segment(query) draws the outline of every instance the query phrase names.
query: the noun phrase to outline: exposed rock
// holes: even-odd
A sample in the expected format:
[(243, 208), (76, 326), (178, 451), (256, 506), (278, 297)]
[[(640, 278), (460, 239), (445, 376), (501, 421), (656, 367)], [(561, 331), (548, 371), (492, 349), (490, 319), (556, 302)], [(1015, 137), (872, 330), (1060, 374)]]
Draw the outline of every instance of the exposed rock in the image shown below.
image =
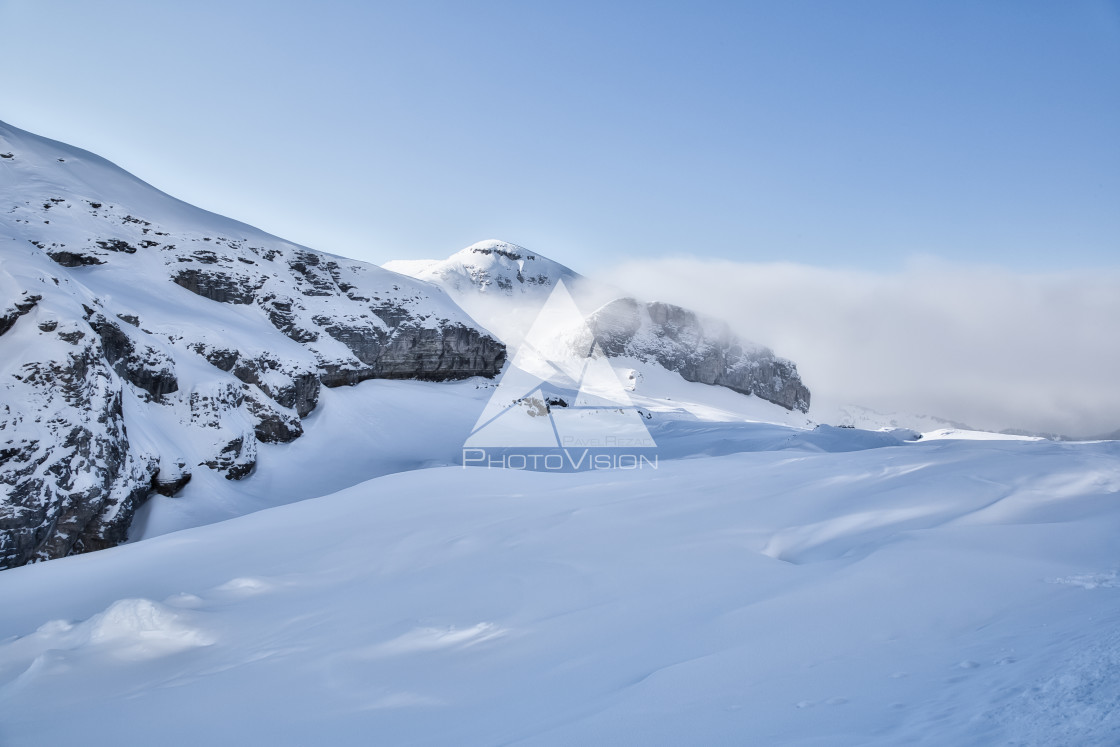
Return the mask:
[(158, 471), (152, 476), (151, 489), (164, 496), (171, 497), (175, 495), (190, 482), (192, 475), (187, 466), (186, 461), (180, 458), (174, 460), (160, 459)]
[[(677, 372), (687, 380), (725, 386), (741, 393), (753, 394), (788, 409), (806, 411), (809, 405), (809, 391), (801, 382), (794, 363), (775, 356), (769, 349), (734, 338), (725, 324), (699, 319), (694, 313), (679, 307), (660, 303), (640, 304), (632, 299), (619, 299), (600, 309), (590, 321), (605, 353), (613, 357), (634, 356)], [(488, 328), (508, 340), (516, 340), (527, 331), (525, 320), (492, 299), (507, 296), (542, 303), (561, 280), (581, 305), (599, 304), (615, 295), (612, 289), (601, 287), (560, 264), (516, 245), (491, 240), (479, 242), (441, 261), (401, 261), (386, 263), (386, 267), (438, 284)]]
[(28, 291), (23, 291), (21, 298), (10, 305), (0, 313), (0, 335), (2, 335), (14, 326), (17, 319), (31, 311), (42, 298), (42, 295), (31, 295)]
[(296, 368), (274, 356), (262, 354), (254, 358), (244, 357), (237, 351), (226, 348), (213, 348), (199, 342), (191, 348), (220, 370), (230, 372), (242, 382), (254, 386), (282, 407), (294, 409), (300, 418), (305, 417), (313, 411), (317, 403), (320, 385), (317, 372)]
[(107, 251), (122, 252), (131, 254), (137, 251), (136, 247), (120, 239), (109, 239), (105, 240), (100, 240), (95, 242), (98, 246)]
[(294, 440), (304, 434), (298, 415), (290, 410), (280, 408), (272, 401), (252, 387), (245, 385), (244, 389), (246, 410), (255, 421), (254, 434), (258, 441), (265, 443), (286, 443)]
[(201, 464), (224, 474), (227, 480), (239, 480), (249, 475), (252, 471), (256, 464), (256, 440), (240, 436), (230, 441), (222, 448), (217, 457)]
[(64, 329), (58, 329), (56, 325), (58, 337), (69, 344), (76, 345), (86, 336), (85, 332), (80, 329), (75, 329), (73, 324), (68, 324)]
[[(93, 336), (58, 362), (24, 364), (17, 382), (10, 386), (21, 400), (35, 403), (40, 432), (47, 437), (40, 440), (17, 440), (0, 454), (0, 485), (6, 497), (0, 504), (0, 569), (108, 546), (124, 541), (134, 510), (145, 500), (156, 467), (153, 459), (132, 455), (125, 431), (119, 380), (107, 365), (99, 338)], [(6, 407), (0, 415), (0, 430), (12, 433), (25, 416)]]
[(95, 315), (90, 321), (90, 326), (100, 336), (105, 357), (116, 373), (124, 379), (157, 400), (168, 394), (178, 390), (178, 384), (174, 371), (174, 363), (169, 356), (154, 348), (146, 345), (139, 349), (122, 329), (101, 315)]
[(776, 356), (767, 348), (744, 343), (732, 334), (726, 324), (700, 319), (695, 313), (674, 305), (659, 303), (644, 304), (628, 298), (614, 301), (595, 312), (587, 320), (595, 339), (609, 357), (629, 356), (656, 363), (681, 375), (685, 380), (724, 386), (745, 394), (752, 394), (790, 410), (809, 411), (810, 392), (800, 380), (794, 363)]
[(277, 357), (263, 354), (255, 358), (239, 357), (230, 372), (243, 382), (257, 386), (265, 394), (283, 407), (294, 408), (300, 417), (305, 417), (313, 411), (317, 403), (319, 391), (319, 383), (317, 374), (287, 367)]
[(62, 250), (58, 251), (48, 251), (47, 254), (52, 260), (65, 267), (79, 267), (103, 264), (102, 260), (95, 256), (67, 250)]
[[(260, 305), (267, 315), (271, 323), (280, 331), (292, 340), (302, 343), (315, 342), (319, 336), (317, 331), (308, 329), (300, 323), (299, 318), (293, 310), (294, 301), (290, 298), (270, 295), (260, 301)], [(296, 308), (302, 310), (301, 306)]]
[(240, 355), (238, 351), (227, 348), (218, 348), (212, 347), (205, 343), (199, 342), (190, 346), (190, 348), (203, 357), (211, 364), (223, 371), (230, 371), (237, 362)]
[(352, 351), (355, 357), (362, 363), (369, 367), (372, 374), (377, 375), (374, 369), (381, 355), (383, 342), (388, 336), (386, 331), (378, 328), (368, 322), (363, 324), (360, 320), (350, 320), (350, 324), (334, 323), (330, 319), (319, 317), (329, 324), (323, 330), (331, 337), (341, 342)]
[(419, 327), (399, 327), (383, 347), (377, 366), (378, 375), (383, 378), (411, 378), (432, 381), (461, 379), (476, 375), (478, 371), (496, 371), (501, 369), (507, 353), (504, 345), (462, 324), (438, 329)]
[(173, 282), (200, 296), (220, 303), (243, 304), (253, 303), (257, 287), (243, 285), (235, 278), (217, 271), (209, 271), (191, 268), (181, 270), (172, 277)]
[(330, 296), (338, 294), (339, 290), (328, 270), (321, 262), (318, 254), (304, 251), (298, 253), (287, 263), (297, 284), (303, 294), (310, 296)]
[(278, 404), (294, 409), (300, 418), (305, 417), (311, 413), (317, 405), (320, 388), (319, 376), (314, 373), (300, 373), (292, 377), (292, 383), (276, 391), (273, 397)]
[[(58, 166), (57, 155), (67, 148), (0, 123), (0, 148), (13, 153), (0, 180), (0, 239), (4, 262), (0, 269), (0, 298), (17, 300), (0, 310), (0, 354), (7, 363), (0, 377), (0, 553), (0, 568), (123, 542), (134, 510), (152, 490), (173, 495), (203, 466), (239, 480), (253, 473), (259, 443), (286, 443), (303, 434), (301, 420), (317, 407), (321, 387), (378, 378), (454, 379), (498, 374), (506, 349), (436, 287), (362, 263), (319, 253), (173, 200), (107, 163), (82, 155), (83, 173)], [(31, 324), (17, 321), (31, 312)]]

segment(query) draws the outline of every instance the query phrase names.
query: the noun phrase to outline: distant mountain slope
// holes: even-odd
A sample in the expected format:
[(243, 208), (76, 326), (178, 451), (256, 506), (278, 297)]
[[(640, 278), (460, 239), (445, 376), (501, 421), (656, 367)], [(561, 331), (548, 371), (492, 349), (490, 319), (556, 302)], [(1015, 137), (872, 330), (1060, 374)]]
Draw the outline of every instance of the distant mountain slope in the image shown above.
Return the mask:
[[(687, 381), (725, 386), (743, 394), (752, 394), (790, 410), (809, 411), (810, 393), (800, 378), (795, 364), (774, 354), (769, 348), (735, 337), (726, 323), (698, 317), (694, 312), (669, 304), (640, 302), (607, 288), (540, 254), (507, 242), (489, 240), (476, 243), (442, 260), (403, 260), (386, 263), (384, 267), (439, 284), (481, 323), (515, 347), (540, 306), (561, 280), (589, 312), (587, 321), (605, 353), (612, 358), (629, 357), (660, 365), (681, 375)], [(571, 334), (573, 330), (557, 330), (558, 334)]]
[(481, 293), (493, 296), (531, 296), (544, 298), (559, 279), (570, 281), (580, 278), (578, 274), (559, 263), (511, 243), (491, 239), (478, 242), (442, 260), (398, 260), (384, 264), (386, 268), (436, 283), (454, 295)]
[(731, 333), (726, 324), (700, 318), (693, 312), (671, 304), (643, 303), (627, 298), (609, 303), (593, 313), (587, 320), (596, 340), (608, 356), (617, 357), (629, 356), (657, 363), (670, 370), (678, 372), (685, 380), (724, 386), (744, 394), (750, 394), (788, 409), (808, 412), (810, 404), (810, 391), (801, 381), (794, 363), (776, 356), (770, 349), (741, 340)]
[(370, 265), (311, 250), (176, 200), (95, 155), (0, 123), (0, 462), (0, 568), (123, 542), (134, 511), (153, 489), (173, 493), (198, 469), (215, 469), (231, 479), (245, 478), (255, 466), (257, 442), (286, 442), (302, 435), (300, 420), (316, 407), (320, 386), (351, 384), (370, 378), (412, 378), (436, 381), (497, 374), (504, 363), (505, 349), (437, 287)]

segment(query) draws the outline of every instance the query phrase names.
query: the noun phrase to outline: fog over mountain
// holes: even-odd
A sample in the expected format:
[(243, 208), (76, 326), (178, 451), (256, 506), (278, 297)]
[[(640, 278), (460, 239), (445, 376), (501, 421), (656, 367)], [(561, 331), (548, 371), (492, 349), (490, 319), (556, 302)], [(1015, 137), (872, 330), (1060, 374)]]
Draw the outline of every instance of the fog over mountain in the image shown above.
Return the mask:
[(431, 746), (1120, 747), (1120, 0), (1057, 2), (295, 2), (0, 1), (0, 606), (0, 747)]
[[(174, 199), (91, 153), (0, 124), (0, 569), (0, 744), (11, 745), (386, 744), (1120, 744), (1116, 540), (1120, 529), (1120, 441), (1072, 443), (975, 431), (905, 410), (1063, 430), (1111, 424), (1116, 284), (1107, 277), (1043, 279), (924, 265), (893, 276), (680, 260), (619, 269), (614, 285), (632, 290), (595, 305), (612, 287), (522, 246), (486, 239), (436, 262), (387, 262), (399, 272), (307, 248)], [(819, 385), (834, 398), (836, 420), (809, 390)], [(901, 408), (884, 416), (854, 405)]]
[(792, 264), (731, 262), (680, 257), (621, 264), (599, 276), (642, 298), (658, 298), (727, 320), (736, 332), (750, 339), (762, 339), (798, 362), (803, 378), (813, 388), (815, 413), (853, 403), (881, 410), (935, 415), (987, 429), (1017, 429), (1089, 437), (1114, 432), (1120, 424), (1120, 345), (1115, 344), (1120, 322), (1120, 275), (1114, 271), (1075, 271), (1034, 275), (991, 266), (954, 265), (927, 260), (915, 261), (894, 272), (859, 271)]

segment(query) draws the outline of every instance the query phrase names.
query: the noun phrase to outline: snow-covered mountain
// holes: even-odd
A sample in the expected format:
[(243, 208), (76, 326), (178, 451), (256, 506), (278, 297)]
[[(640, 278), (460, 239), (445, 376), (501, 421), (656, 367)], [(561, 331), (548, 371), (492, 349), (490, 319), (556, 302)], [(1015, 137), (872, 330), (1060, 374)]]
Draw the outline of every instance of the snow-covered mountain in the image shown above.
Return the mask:
[(203, 468), (240, 480), (254, 469), (258, 443), (288, 442), (302, 435), (301, 420), (314, 411), (321, 389), (376, 378), (406, 378), (436, 381), (496, 375), (504, 364), (505, 348), (435, 286), (367, 264), (315, 251), (175, 200), (95, 155), (0, 123), (0, 429), (5, 437), (0, 458), (0, 568), (110, 546), (123, 540), (135, 510), (153, 489), (172, 494)]
[(442, 260), (394, 260), (383, 264), (384, 268), (437, 284), (466, 311), (513, 349), (519, 347), (528, 328), (558, 282), (562, 281), (591, 309), (603, 290), (566, 266), (515, 244), (492, 239), (478, 242)]
[[(253, 474), (262, 458), (261, 444), (285, 444), (301, 437), (323, 389), (375, 379), (445, 380), (495, 376), (504, 365), (506, 346), (562, 280), (590, 312), (615, 295), (547, 257), (505, 242), (483, 241), (437, 262), (396, 262), (382, 268), (314, 251), (176, 200), (91, 153), (0, 124), (0, 348), (4, 353), (0, 377), (0, 568), (119, 544), (128, 536), (136, 511), (153, 494), (186, 496), (191, 506), (146, 511), (133, 537), (156, 534), (315, 495), (316, 486), (271, 462), (282, 481), (257, 478), (257, 488), (224, 486)], [(690, 382), (720, 384), (802, 412), (809, 399), (793, 365), (760, 347), (741, 343), (677, 307), (642, 305), (642, 333), (623, 339), (618, 327), (601, 324), (614, 305), (591, 315), (605, 350), (634, 377), (662, 383), (636, 392), (647, 413), (740, 412), (742, 404), (705, 405), (722, 399), (714, 393), (672, 402), (679, 384), (649, 369), (662, 367)], [(334, 448), (368, 467), (341, 486), (397, 469), (445, 461), (452, 450), (444, 444), (426, 456), (389, 447), (402, 436), (378, 430), (380, 442), (346, 438), (366, 450)], [(477, 416), (478, 398), (466, 395), (432, 416), (444, 418), (448, 435)], [(387, 412), (381, 391), (366, 390), (355, 412)], [(763, 420), (786, 423), (787, 417), (762, 412)], [(323, 448), (306, 450), (322, 463)]]
[(607, 355), (614, 357), (628, 356), (657, 363), (667, 369), (679, 373), (685, 380), (728, 387), (734, 391), (755, 396), (788, 409), (807, 413), (810, 406), (810, 392), (802, 382), (794, 362), (775, 356), (771, 349), (738, 339), (724, 323), (702, 319), (693, 312), (674, 305), (661, 303), (642, 303), (628, 297), (605, 305), (590, 315), (588, 322), (597, 341)]
[(577, 273), (559, 263), (511, 243), (492, 239), (478, 242), (442, 260), (396, 260), (385, 263), (384, 268), (436, 283), (455, 296), (469, 296), (478, 293), (494, 296), (520, 297), (525, 296), (543, 300), (559, 279), (571, 283), (581, 278)]
[[(858, 427), (911, 425), (897, 417), (849, 407), (831, 428), (808, 419), (808, 395), (793, 365), (680, 307), (601, 296), (568, 269), (516, 247), (485, 242), (424, 281), (307, 249), (174, 200), (93, 155), (0, 125), (0, 567), (103, 547), (105, 551), (3, 570), (0, 580), (0, 743), (5, 744), (528, 744), (1120, 744), (1116, 541), (1120, 520), (1120, 443), (1069, 443), (964, 432), (931, 418), (911, 421), (928, 432)], [(553, 422), (579, 423), (581, 395), (590, 421), (629, 402), (651, 442), (649, 461), (560, 472), (459, 463), (464, 445), (516, 367), (495, 335), (512, 320), (542, 325), (524, 370), (548, 369), (574, 348), (594, 353), (562, 374), (579, 383), (571, 402), (557, 402)]]
[[(793, 411), (808, 412), (811, 394), (801, 380), (794, 362), (776, 356), (769, 348), (736, 337), (725, 322), (702, 318), (687, 309), (664, 303), (646, 303), (622, 296), (621, 292), (589, 279), (553, 260), (508, 242), (489, 240), (472, 245), (443, 260), (405, 260), (386, 263), (384, 267), (436, 283), (454, 297), (461, 306), (513, 348), (517, 346), (536, 312), (559, 282), (563, 282), (583, 308), (596, 341), (610, 358), (628, 357), (662, 366), (689, 381), (725, 386), (743, 394), (754, 395)], [(557, 335), (573, 334), (572, 330), (557, 330)]]

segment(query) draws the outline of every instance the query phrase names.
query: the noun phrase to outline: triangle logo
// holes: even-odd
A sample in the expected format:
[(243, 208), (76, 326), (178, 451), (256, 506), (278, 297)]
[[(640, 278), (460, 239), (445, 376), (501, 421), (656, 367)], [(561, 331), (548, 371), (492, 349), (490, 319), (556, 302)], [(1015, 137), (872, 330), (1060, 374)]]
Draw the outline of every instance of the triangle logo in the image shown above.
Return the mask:
[(464, 448), (537, 449), (571, 449), (651, 448), (656, 446), (642, 415), (632, 403), (562, 280), (557, 282), (464, 444)]

